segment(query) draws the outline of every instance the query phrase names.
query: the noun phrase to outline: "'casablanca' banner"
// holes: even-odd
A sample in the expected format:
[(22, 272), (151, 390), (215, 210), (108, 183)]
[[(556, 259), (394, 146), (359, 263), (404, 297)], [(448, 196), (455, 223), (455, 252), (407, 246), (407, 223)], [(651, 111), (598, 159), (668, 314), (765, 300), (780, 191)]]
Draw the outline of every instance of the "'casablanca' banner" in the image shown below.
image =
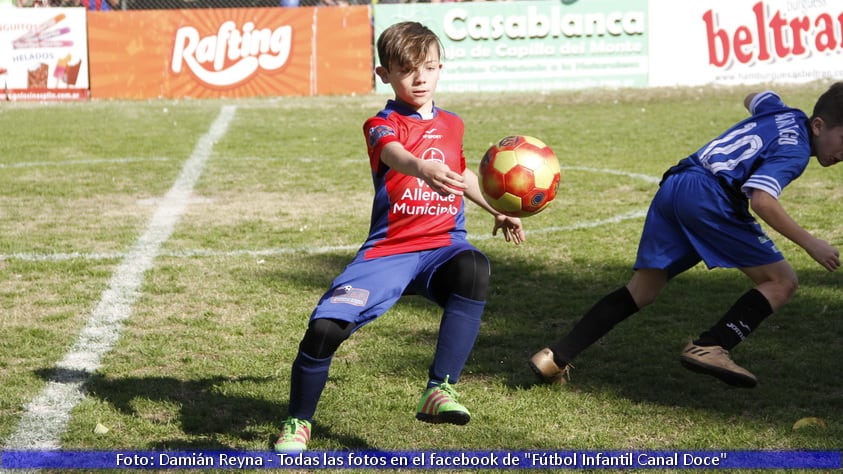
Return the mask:
[[(460, 92), (576, 89), (598, 87), (647, 87), (649, 57), (648, 40), (650, 27), (647, 0), (593, 0), (580, 2), (564, 0), (560, 1), (473, 2), (381, 4), (374, 6), (375, 38), (392, 23), (407, 20), (421, 21), (439, 35), (445, 49), (444, 64), (439, 90)], [(388, 92), (388, 85), (377, 83), (378, 92)]]

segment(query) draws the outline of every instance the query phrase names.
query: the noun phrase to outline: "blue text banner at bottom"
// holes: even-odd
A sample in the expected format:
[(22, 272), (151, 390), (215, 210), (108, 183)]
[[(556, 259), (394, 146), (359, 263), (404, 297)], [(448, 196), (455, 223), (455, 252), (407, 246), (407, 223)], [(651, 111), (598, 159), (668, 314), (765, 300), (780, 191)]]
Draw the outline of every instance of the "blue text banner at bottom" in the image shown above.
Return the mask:
[(62, 468), (85, 469), (262, 469), (414, 469), (590, 469), (788, 469), (843, 469), (843, 453), (839, 451), (806, 450), (784, 451), (663, 451), (577, 451), (573, 450), (553, 451), (507, 451), (503, 450), (487, 451), (385, 451), (363, 450), (331, 451), (309, 451), (301, 453), (277, 453), (256, 451), (132, 451), (9, 450), (0, 452), (0, 469), (53, 469)]

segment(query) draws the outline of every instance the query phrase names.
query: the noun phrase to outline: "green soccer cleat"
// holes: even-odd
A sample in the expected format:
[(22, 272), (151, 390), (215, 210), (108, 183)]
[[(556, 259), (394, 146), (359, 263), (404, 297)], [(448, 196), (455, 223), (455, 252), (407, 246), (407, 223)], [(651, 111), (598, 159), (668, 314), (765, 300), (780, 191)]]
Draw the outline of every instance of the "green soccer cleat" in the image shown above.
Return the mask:
[(279, 453), (297, 453), (305, 450), (310, 439), (311, 423), (305, 420), (289, 417), (283, 422), (282, 431), (278, 439), (274, 444), (274, 450)]
[(448, 376), (440, 385), (429, 388), (423, 393), (418, 403), (416, 417), (418, 420), (430, 423), (447, 423), (459, 425), (466, 425), (470, 420), (470, 413), (464, 406), (457, 401), (457, 395), (454, 389), (448, 382)]

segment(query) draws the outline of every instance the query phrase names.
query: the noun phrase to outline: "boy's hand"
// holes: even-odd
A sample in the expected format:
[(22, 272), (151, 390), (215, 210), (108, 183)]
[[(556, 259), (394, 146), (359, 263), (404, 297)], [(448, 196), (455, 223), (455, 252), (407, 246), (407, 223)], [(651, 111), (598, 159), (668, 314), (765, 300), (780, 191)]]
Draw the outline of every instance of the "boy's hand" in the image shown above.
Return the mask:
[(526, 239), (526, 235), (519, 218), (511, 217), (501, 214), (495, 215), (495, 224), (493, 230), (493, 236), (497, 235), (497, 231), (501, 229), (504, 237), (507, 242), (512, 242), (517, 245), (525, 241)]
[(421, 172), (421, 178), (435, 191), (442, 196), (446, 196), (451, 194), (463, 196), (463, 190), (467, 187), (463, 175), (452, 170), (444, 163), (430, 160), (424, 160)]
[(820, 239), (814, 239), (810, 245), (806, 247), (806, 250), (812, 258), (829, 271), (834, 271), (839, 268), (840, 264), (839, 252), (837, 248), (825, 241)]

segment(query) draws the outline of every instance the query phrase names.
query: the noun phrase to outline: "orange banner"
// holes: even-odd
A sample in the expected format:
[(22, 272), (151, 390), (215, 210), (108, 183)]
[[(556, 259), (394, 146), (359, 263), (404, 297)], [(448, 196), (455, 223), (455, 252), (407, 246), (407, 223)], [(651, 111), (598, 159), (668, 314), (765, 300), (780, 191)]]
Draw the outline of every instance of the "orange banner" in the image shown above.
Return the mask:
[(96, 98), (200, 98), (367, 93), (373, 90), (370, 13), (367, 6), (342, 7), (255, 8), (251, 9), (206, 9), (88, 12), (88, 30), (91, 97)]

